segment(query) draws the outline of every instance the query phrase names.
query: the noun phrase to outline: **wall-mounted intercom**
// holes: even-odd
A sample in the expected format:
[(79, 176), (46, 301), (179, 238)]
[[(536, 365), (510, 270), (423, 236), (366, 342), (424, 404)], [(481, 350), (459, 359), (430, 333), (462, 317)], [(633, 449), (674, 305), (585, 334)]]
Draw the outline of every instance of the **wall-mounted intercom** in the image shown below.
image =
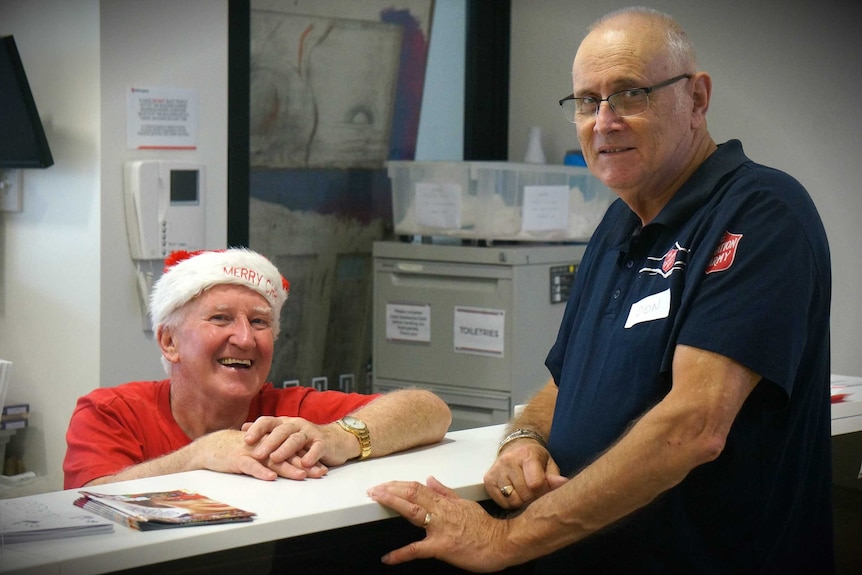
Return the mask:
[(205, 248), (205, 170), (202, 165), (187, 162), (152, 160), (128, 161), (125, 166), (125, 201), (130, 250), (133, 259), (162, 259), (173, 250), (195, 250)]
[(131, 256), (136, 263), (142, 307), (144, 311), (144, 331), (152, 330), (146, 313), (150, 289), (161, 274), (164, 259), (171, 251), (178, 250), (192, 251), (206, 248), (206, 228), (205, 207), (206, 173), (203, 165), (189, 162), (158, 160), (141, 160), (126, 162), (124, 170), (124, 183), (125, 209), (128, 239)]

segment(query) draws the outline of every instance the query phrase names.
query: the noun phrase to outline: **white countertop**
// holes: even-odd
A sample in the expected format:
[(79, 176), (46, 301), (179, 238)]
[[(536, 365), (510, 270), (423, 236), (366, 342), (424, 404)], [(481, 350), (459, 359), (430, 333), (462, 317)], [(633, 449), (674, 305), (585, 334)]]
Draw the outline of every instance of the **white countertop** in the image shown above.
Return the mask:
[[(258, 514), (252, 522), (222, 525), (200, 526), (142, 532), (117, 524), (113, 533), (5, 545), (0, 551), (0, 572), (74, 575), (102, 573), (232, 548), (313, 533), (393, 517), (393, 513), (366, 497), (367, 488), (389, 480), (425, 480), (432, 474), (465, 498), (477, 501), (486, 500), (482, 477), (495, 458), (497, 442), (503, 437), (504, 425), (449, 432), (441, 444), (334, 468), (324, 478), (299, 482), (285, 479), (268, 482), (244, 476), (204, 471), (188, 472), (98, 486), (93, 491), (116, 494), (182, 489), (191, 490)], [(68, 490), (21, 498), (62, 510), (72, 509), (79, 490)]]
[[(113, 533), (5, 545), (0, 550), (0, 573), (62, 574), (67, 575), (104, 573), (206, 553), (314, 533), (394, 517), (393, 513), (370, 500), (365, 494), (369, 487), (393, 479), (425, 481), (432, 474), (465, 498), (477, 501), (486, 500), (482, 477), (494, 460), (497, 442), (502, 438), (505, 425), (497, 425), (448, 433), (440, 444), (331, 469), (325, 478), (300, 482), (283, 479), (267, 482), (244, 476), (204, 471), (188, 472), (98, 486), (94, 491), (117, 494), (178, 489), (188, 489), (256, 513), (257, 517), (249, 523), (189, 527), (142, 532), (117, 524)], [(862, 377), (832, 375), (832, 386), (843, 386), (850, 394), (844, 401), (832, 404), (832, 435), (862, 431)], [(80, 490), (67, 490), (19, 498), (63, 511), (74, 510), (73, 502)]]
[(855, 432), (862, 431), (862, 377), (857, 377), (832, 374), (831, 383), (833, 387), (840, 386), (849, 394), (844, 400), (831, 405), (832, 421), (832, 436)]

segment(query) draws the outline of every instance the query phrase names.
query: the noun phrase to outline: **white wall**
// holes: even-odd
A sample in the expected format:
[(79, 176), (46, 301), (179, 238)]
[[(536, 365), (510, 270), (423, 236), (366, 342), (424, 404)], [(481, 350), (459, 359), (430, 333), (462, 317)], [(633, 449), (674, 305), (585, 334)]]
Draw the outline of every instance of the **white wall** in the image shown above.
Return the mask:
[(30, 429), (21, 434), (28, 466), (42, 476), (33, 489), (52, 489), (62, 486), (61, 462), (65, 451), (64, 432), (77, 397), (99, 384), (101, 353), (99, 342), (100, 213), (99, 156), (99, 33), (97, 0), (0, 0), (0, 35), (14, 34), (56, 163), (48, 169), (24, 171), (23, 212), (0, 214), (0, 356), (14, 362), (7, 400), (31, 403)]
[[(168, 159), (199, 162), (206, 166), (207, 248), (226, 247), (227, 189), (227, 0), (146, 0), (111, 0), (101, 3), (101, 169), (102, 199), (101, 236), (101, 312), (99, 346), (103, 359), (100, 365), (99, 384), (105, 388), (128, 381), (165, 378), (159, 359), (160, 353), (151, 335), (142, 330), (144, 308), (139, 300), (134, 266), (130, 258), (125, 227), (123, 197), (123, 166), (126, 161), (144, 159)], [(199, 102), (199, 125), (198, 148), (192, 151), (178, 150), (139, 151), (126, 149), (126, 92), (132, 85), (169, 87), (196, 90)]]
[[(717, 142), (740, 138), (749, 158), (790, 172), (808, 188), (820, 212), (830, 240), (834, 284), (832, 322), (833, 372), (862, 376), (862, 355), (859, 342), (862, 329), (862, 258), (862, 234), (858, 230), (862, 207), (862, 162), (858, 159), (862, 144), (857, 96), (862, 88), (862, 76), (859, 72), (862, 37), (859, 33), (858, 13), (839, 1), (781, 3), (758, 0), (727, 0), (723, 2), (692, 2), (688, 0), (658, 0), (647, 4), (677, 17), (696, 45), (701, 69), (712, 74), (714, 87), (708, 124)], [(563, 119), (557, 101), (572, 92), (571, 62), (587, 25), (608, 11), (632, 4), (613, 0), (601, 3), (564, 0), (516, 0), (512, 1), (512, 57), (509, 158), (514, 161), (524, 157), (529, 126), (537, 125), (543, 128), (545, 151), (549, 162), (561, 162), (566, 149), (578, 148), (574, 127)]]
[[(208, 244), (221, 247), (226, 240), (227, 80), (227, 0), (146, 0), (0, 0), (0, 34), (15, 35), (56, 163), (47, 170), (26, 171), (23, 212), (0, 214), (0, 357), (14, 361), (9, 400), (30, 402), (32, 414), (24, 448), (26, 466), (40, 474), (40, 480), (12, 495), (62, 488), (61, 464), (65, 451), (64, 433), (77, 398), (96, 387), (116, 385), (128, 380), (164, 377), (156, 345), (144, 333), (134, 270), (128, 252), (122, 202), (122, 169), (124, 161), (146, 157), (186, 159), (204, 162), (208, 168)], [(199, 92), (200, 110), (199, 146), (197, 151), (144, 153), (126, 149), (125, 91), (131, 84), (188, 88)]]

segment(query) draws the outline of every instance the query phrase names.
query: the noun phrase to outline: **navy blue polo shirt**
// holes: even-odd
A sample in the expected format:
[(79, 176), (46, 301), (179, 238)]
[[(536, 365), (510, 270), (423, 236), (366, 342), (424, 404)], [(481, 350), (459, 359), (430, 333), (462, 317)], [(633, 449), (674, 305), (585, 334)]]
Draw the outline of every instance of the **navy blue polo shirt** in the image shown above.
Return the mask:
[(724, 144), (704, 162), (651, 223), (642, 228), (640, 220), (621, 200), (614, 201), (586, 249), (557, 339), (545, 362), (559, 389), (549, 442), (552, 455), (567, 476), (578, 472), (611, 446), (642, 413), (661, 400), (671, 388), (673, 351), (681, 343), (730, 357), (763, 376), (732, 426), (724, 451), (716, 460), (694, 469), (682, 483), (623, 521), (545, 560), (546, 572), (577, 566), (579, 572), (696, 573), (820, 573), (832, 570), (829, 317), (831, 290), (830, 256), (825, 231), (808, 192), (790, 175), (749, 161), (737, 140)]

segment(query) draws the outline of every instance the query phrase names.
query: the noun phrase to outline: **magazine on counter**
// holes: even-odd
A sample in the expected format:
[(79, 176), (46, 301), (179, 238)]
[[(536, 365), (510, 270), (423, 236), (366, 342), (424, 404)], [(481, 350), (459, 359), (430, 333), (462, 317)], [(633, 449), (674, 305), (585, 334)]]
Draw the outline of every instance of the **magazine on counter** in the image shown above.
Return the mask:
[(80, 491), (81, 496), (73, 502), (78, 507), (132, 528), (144, 531), (158, 529), (188, 526), (250, 521), (257, 514), (243, 510), (194, 492), (183, 490), (175, 490), (163, 492), (148, 492), (135, 494), (111, 495), (85, 491)]

